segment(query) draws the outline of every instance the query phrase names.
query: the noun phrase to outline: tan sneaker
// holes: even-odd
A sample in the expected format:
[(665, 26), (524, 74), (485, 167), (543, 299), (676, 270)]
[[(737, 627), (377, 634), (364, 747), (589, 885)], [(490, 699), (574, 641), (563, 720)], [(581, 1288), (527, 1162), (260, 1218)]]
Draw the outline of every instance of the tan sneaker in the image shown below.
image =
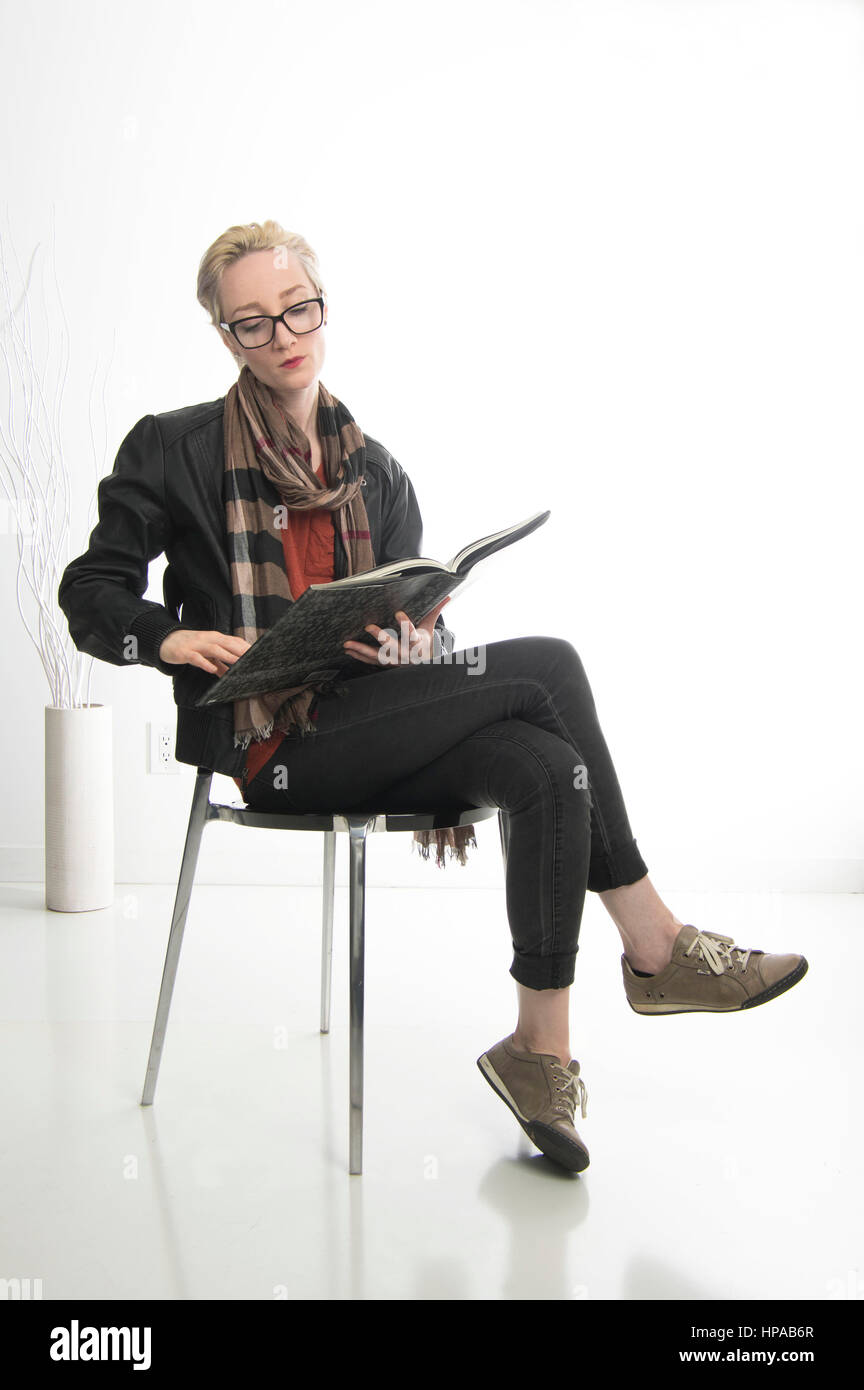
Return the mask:
[(665, 969), (651, 976), (633, 970), (626, 957), (622, 955), (622, 971), (627, 999), (632, 1009), (641, 1014), (670, 1014), (697, 1011), (722, 1012), (743, 1010), (768, 1002), (796, 984), (807, 973), (808, 963), (803, 956), (795, 954), (772, 954), (736, 946), (732, 938), (697, 929), (688, 923), (682, 927), (675, 941), (671, 961)]
[(589, 1153), (574, 1127), (575, 1107), (579, 1103), (583, 1119), (587, 1110), (587, 1090), (579, 1074), (579, 1062), (573, 1059), (565, 1068), (556, 1055), (527, 1052), (514, 1047), (511, 1034), (477, 1058), (478, 1068), (492, 1087), (509, 1107), (532, 1142), (548, 1157), (571, 1171), (581, 1171), (589, 1165)]

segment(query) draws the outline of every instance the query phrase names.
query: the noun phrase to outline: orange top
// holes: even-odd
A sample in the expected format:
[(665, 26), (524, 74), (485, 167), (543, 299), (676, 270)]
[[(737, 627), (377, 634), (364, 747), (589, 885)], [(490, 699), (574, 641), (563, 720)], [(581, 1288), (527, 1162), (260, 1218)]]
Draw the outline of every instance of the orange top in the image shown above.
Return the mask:
[[(286, 571), (292, 596), (296, 601), (311, 583), (331, 582), (335, 574), (334, 546), (335, 538), (331, 511), (321, 508), (306, 511), (289, 508), (285, 512), (286, 525), (281, 529)], [(247, 779), (251, 780), (270, 758), (285, 736), (280, 730), (261, 742), (251, 741), (246, 751)], [(324, 461), (315, 472), (324, 481)], [(236, 783), (242, 792), (243, 788), (241, 779), (235, 778)]]

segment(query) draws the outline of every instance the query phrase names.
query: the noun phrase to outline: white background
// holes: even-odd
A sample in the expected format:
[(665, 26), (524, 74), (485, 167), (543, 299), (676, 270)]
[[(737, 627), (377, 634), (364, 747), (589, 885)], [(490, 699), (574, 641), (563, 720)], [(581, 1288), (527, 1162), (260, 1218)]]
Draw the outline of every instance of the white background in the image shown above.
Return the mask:
[[(71, 555), (86, 548), (86, 510), (95, 477), (89, 415), (103, 433), (99, 475), (109, 471), (121, 439), (141, 416), (223, 396), (237, 374), (194, 295), (200, 255), (229, 224), (275, 218), (318, 250), (331, 306), (324, 382), (409, 471), (425, 517), (424, 553), (446, 560), (467, 541), (549, 506), (548, 525), (488, 566), (446, 612), (459, 646), (541, 632), (567, 637), (585, 661), (640, 848), (659, 887), (861, 890), (863, 884), (860, 575), (864, 266), (864, 5), (845, 0), (468, 0), (421, 5), (314, 3), (90, 3), (3, 6), (2, 218), (23, 262), (56, 231), (57, 275), (73, 342), (62, 424), (81, 509)], [(92, 694), (114, 708), (118, 882), (168, 881), (177, 873), (194, 772), (162, 779), (146, 775), (145, 721), (174, 717), (170, 680), (154, 670), (96, 664)], [(14, 538), (0, 535), (5, 673), (0, 878), (41, 877), (44, 676), (14, 608)], [(315, 881), (320, 841), (218, 825), (207, 830), (199, 877), (211, 881)], [(422, 864), (402, 837), (375, 840), (370, 880), (462, 887), (502, 881), (495, 822), (484, 824), (470, 866)], [(105, 417), (88, 401), (94, 370), (105, 385)], [(161, 600), (162, 561), (154, 562), (149, 597)]]

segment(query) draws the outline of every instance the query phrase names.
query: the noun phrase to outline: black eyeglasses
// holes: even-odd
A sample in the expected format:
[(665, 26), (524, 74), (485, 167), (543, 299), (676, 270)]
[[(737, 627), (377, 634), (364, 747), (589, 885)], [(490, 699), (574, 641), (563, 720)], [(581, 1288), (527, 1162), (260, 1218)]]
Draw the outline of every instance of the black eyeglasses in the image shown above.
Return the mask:
[(279, 316), (261, 315), (243, 318), (230, 323), (221, 323), (220, 327), (229, 331), (244, 348), (255, 348), (268, 345), (274, 339), (277, 323), (282, 322), (293, 335), (302, 335), (315, 331), (323, 324), (324, 298), (320, 297), (292, 305)]

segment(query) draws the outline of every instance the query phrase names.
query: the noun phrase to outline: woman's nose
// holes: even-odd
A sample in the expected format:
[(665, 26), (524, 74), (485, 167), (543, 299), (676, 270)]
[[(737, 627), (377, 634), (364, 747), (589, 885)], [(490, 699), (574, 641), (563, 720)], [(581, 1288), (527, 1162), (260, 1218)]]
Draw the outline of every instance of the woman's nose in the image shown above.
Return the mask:
[(297, 340), (282, 319), (275, 326), (275, 330), (274, 341), (278, 347), (290, 346)]

